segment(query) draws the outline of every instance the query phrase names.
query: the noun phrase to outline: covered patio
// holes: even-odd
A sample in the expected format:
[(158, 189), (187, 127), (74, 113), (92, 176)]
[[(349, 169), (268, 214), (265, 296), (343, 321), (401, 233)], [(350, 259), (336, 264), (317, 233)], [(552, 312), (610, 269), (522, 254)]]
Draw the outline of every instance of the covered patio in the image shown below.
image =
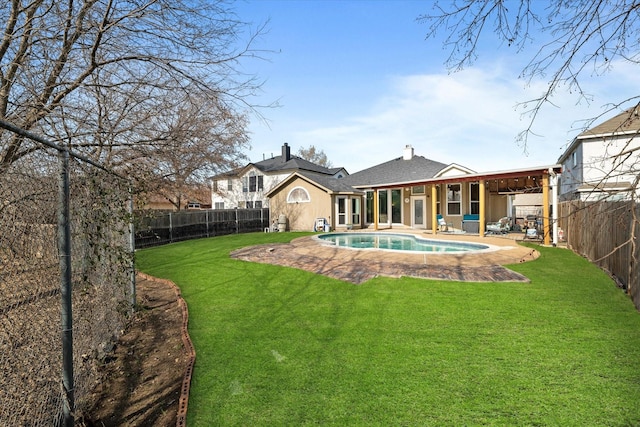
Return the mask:
[[(378, 204), (380, 192), (384, 190), (403, 188), (407, 191), (411, 188), (424, 186), (431, 202), (429, 218), (433, 235), (438, 233), (438, 217), (441, 209), (439, 205), (442, 200), (447, 200), (448, 194), (444, 198), (440, 189), (446, 189), (451, 184), (478, 183), (477, 204), (474, 208), (478, 219), (478, 232), (479, 236), (485, 236), (487, 220), (487, 206), (491, 204), (492, 198), (508, 195), (522, 194), (541, 193), (543, 206), (542, 225), (543, 241), (545, 245), (558, 243), (557, 215), (558, 209), (558, 175), (561, 171), (561, 165), (555, 165), (513, 170), (439, 177), (435, 178), (374, 186), (368, 188), (374, 192), (373, 203), (373, 227), (376, 231), (381, 228), (380, 219), (380, 210)], [(472, 213), (461, 210), (457, 216)], [(463, 205), (459, 200), (458, 204)]]

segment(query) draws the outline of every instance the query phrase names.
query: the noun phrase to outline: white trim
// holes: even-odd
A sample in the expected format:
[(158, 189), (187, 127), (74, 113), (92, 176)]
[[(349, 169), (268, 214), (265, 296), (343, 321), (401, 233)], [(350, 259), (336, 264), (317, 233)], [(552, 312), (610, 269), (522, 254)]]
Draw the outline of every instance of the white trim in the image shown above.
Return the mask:
[[(309, 193), (305, 188), (300, 186), (295, 186), (297, 187), (292, 188), (287, 195), (286, 201), (291, 204), (294, 203), (307, 203), (311, 202), (310, 194)], [(307, 199), (305, 200), (292, 200), (291, 197), (292, 193), (297, 190), (302, 190), (302, 192), (306, 195)]]

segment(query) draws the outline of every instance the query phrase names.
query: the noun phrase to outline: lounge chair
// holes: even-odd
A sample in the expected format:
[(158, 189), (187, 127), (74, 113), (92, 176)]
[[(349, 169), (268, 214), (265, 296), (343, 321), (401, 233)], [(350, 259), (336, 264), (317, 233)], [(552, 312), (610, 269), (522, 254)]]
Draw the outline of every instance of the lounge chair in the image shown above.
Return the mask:
[(487, 222), (485, 234), (493, 234), (500, 235), (508, 233), (511, 229), (510, 222), (511, 224), (511, 217), (504, 217), (499, 220), (500, 221), (488, 223)]

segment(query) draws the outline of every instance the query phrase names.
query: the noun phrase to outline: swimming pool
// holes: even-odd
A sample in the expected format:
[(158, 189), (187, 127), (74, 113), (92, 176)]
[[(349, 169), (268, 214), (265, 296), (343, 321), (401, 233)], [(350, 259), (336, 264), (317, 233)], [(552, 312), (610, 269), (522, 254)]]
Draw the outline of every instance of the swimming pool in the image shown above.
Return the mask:
[(355, 233), (333, 233), (317, 235), (316, 237), (322, 241), (327, 243), (346, 248), (363, 249), (376, 249), (400, 251), (426, 252), (437, 253), (459, 253), (483, 251), (491, 248), (491, 246), (482, 244), (455, 241), (433, 240), (421, 238), (414, 235), (404, 234), (359, 232)]

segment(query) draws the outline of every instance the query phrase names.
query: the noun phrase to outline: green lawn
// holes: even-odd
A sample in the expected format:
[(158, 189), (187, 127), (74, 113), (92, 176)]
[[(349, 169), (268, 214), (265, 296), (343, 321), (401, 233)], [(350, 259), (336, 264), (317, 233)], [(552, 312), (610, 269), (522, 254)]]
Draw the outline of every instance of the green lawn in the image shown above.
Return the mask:
[(511, 267), (530, 278), (532, 283), (466, 283), (410, 279), (377, 278), (359, 286), (294, 269), (232, 260), (229, 251), (246, 245), (289, 240), (302, 234), (282, 233), (257, 233), (190, 241), (138, 252), (137, 267), (148, 274), (173, 280), (181, 289), (190, 311), (189, 329), (197, 354), (187, 417), (189, 426), (273, 426), (277, 425), (392, 426), (532, 425), (541, 426), (640, 426), (640, 316), (627, 296), (601, 271), (566, 249), (542, 248), (539, 260)]

